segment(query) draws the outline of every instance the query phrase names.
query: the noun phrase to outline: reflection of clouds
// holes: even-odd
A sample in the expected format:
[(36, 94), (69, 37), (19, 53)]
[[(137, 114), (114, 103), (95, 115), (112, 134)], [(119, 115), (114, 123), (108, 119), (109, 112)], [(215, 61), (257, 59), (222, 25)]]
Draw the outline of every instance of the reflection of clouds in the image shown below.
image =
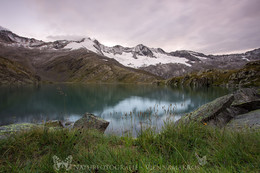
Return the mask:
[(74, 122), (81, 118), (83, 116), (80, 115), (72, 114), (64, 118), (65, 120), (70, 122)]
[[(167, 110), (172, 103), (172, 107), (174, 107), (174, 112), (177, 113), (180, 111), (182, 111), (186, 110), (191, 103), (191, 99), (187, 99), (183, 101), (178, 102), (174, 102), (160, 101), (150, 99), (139, 97), (134, 96), (126, 99), (120, 102), (116, 105), (112, 107), (104, 108), (104, 110), (102, 113), (102, 115), (107, 114), (118, 112), (123, 114), (133, 112), (133, 110), (140, 111), (144, 112), (145, 111), (149, 110), (151, 107), (152, 111), (155, 107), (156, 112), (158, 108), (158, 115), (159, 114), (164, 113), (164, 110)], [(164, 106), (164, 108), (161, 107)]]
[(137, 136), (140, 133), (141, 129), (145, 129), (148, 127), (150, 127), (157, 131), (160, 131), (165, 124), (165, 123), (170, 122), (174, 122), (181, 118), (181, 116), (165, 114), (164, 115), (156, 118), (157, 117), (152, 117), (151, 120), (141, 120), (136, 117), (135, 120), (134, 120), (130, 118), (124, 118), (119, 120), (121, 121), (114, 121), (113, 118), (111, 118), (105, 119), (110, 122), (110, 124), (107, 129), (106, 132), (107, 134), (111, 134), (111, 133), (119, 135), (123, 135), (130, 132), (133, 136)]
[[(143, 97), (132, 96), (119, 102), (116, 106), (104, 107), (102, 112), (94, 112), (94, 114), (99, 116), (103, 118), (110, 123), (105, 133), (112, 133), (121, 135), (131, 132), (135, 136), (140, 132), (141, 128), (153, 127), (157, 130), (160, 130), (165, 123), (169, 121), (176, 121), (182, 116), (173, 115), (177, 113), (183, 111), (187, 111), (191, 103), (191, 99), (188, 99), (181, 101), (176, 102), (162, 101), (154, 99), (143, 98)], [(81, 118), (82, 115), (75, 114), (71, 113), (71, 114), (64, 116), (63, 119), (67, 121), (74, 122)], [(137, 114), (141, 112), (143, 113), (148, 111), (152, 114), (144, 116), (140, 116)], [(59, 117), (59, 114), (53, 114), (54, 117)], [(166, 112), (171, 109), (172, 113)], [(132, 112), (132, 117), (130, 116), (130, 112)], [(127, 116), (124, 115), (127, 114)]]
[[(157, 130), (160, 130), (165, 123), (169, 121), (176, 121), (182, 116), (173, 115), (182, 111), (187, 111), (191, 103), (191, 99), (187, 99), (182, 101), (174, 102), (174, 103), (166, 101), (161, 101), (134, 96), (121, 101), (113, 107), (109, 107), (105, 108), (103, 112), (98, 114), (102, 117), (111, 123), (105, 133), (114, 133), (122, 135), (125, 132), (131, 132), (135, 137), (139, 131), (143, 128), (149, 127), (153, 127)], [(149, 110), (151, 111), (151, 115), (142, 116), (138, 116), (139, 111), (143, 113)], [(169, 114), (168, 110), (174, 110), (173, 113)], [(132, 112), (132, 116), (130, 116), (130, 112)], [(142, 128), (141, 126), (142, 123)]]

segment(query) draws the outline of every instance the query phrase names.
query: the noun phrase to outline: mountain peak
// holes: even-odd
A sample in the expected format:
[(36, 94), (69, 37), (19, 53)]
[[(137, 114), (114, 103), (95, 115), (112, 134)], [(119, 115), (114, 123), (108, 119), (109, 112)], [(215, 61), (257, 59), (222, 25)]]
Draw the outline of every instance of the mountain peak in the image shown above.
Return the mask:
[(10, 30), (1, 26), (0, 27), (0, 31), (10, 31)]
[(138, 55), (142, 56), (146, 56), (153, 57), (154, 56), (151, 50), (147, 47), (142, 44), (138, 44), (134, 49), (134, 52)]

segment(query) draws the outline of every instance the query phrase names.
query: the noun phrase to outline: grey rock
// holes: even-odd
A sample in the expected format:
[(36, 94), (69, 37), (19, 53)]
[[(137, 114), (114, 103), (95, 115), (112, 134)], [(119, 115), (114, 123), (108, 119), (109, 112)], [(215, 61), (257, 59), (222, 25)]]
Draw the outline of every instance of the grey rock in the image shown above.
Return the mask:
[(81, 129), (96, 129), (102, 132), (104, 132), (109, 124), (110, 123), (101, 118), (89, 113), (85, 113), (82, 118), (81, 118), (74, 123), (74, 127), (72, 128)]
[(241, 89), (237, 91), (234, 95), (235, 99), (233, 103), (232, 104), (233, 107), (238, 107), (249, 110), (253, 110), (260, 109), (260, 97), (256, 90), (248, 88), (244, 88), (246, 89)]
[(74, 122), (68, 121), (66, 121), (66, 120), (62, 122), (63, 127), (65, 128), (72, 129), (74, 124)]
[(223, 96), (219, 98), (218, 98), (213, 101), (202, 106), (193, 112), (188, 114), (179, 120), (181, 122), (185, 122), (185, 123), (193, 121), (206, 122), (207, 122), (212, 119), (213, 119), (219, 114), (224, 111), (231, 105), (234, 100), (234, 98), (233, 94), (228, 94), (230, 95)]
[[(236, 127), (233, 123), (237, 123), (241, 126), (246, 126), (248, 123), (248, 126), (259, 126), (260, 117), (259, 114), (260, 107), (259, 101), (260, 97), (256, 90), (247, 88), (248, 89), (243, 89), (239, 90), (233, 94), (226, 95), (216, 99), (213, 101), (202, 106), (196, 110), (186, 115), (180, 119), (177, 123), (185, 123), (196, 122), (207, 123), (208, 125), (220, 127), (224, 127), (231, 123), (230, 127)], [(256, 112), (252, 112), (253, 110), (257, 110)]]
[(227, 127), (232, 128), (242, 128), (246, 127), (251, 128), (258, 128), (259, 130), (260, 126), (260, 109), (256, 110), (237, 116), (233, 119), (227, 124)]
[(63, 127), (63, 125), (61, 121), (57, 120), (50, 120), (46, 122), (45, 125), (45, 126), (50, 127)]
[(69, 121), (67, 122), (65, 122), (64, 125), (67, 126), (72, 125), (74, 123)]
[(20, 132), (29, 130), (33, 128), (40, 127), (41, 127), (41, 125), (29, 123), (22, 123), (18, 124), (13, 124), (2, 126), (0, 128), (0, 139), (2, 139), (13, 134)]
[(209, 125), (220, 127), (224, 127), (228, 122), (238, 115), (242, 113), (247, 113), (248, 111), (242, 108), (239, 108), (233, 107), (232, 106), (227, 108), (221, 112), (216, 116), (212, 119), (211, 119), (208, 121), (206, 121), (208, 124)]

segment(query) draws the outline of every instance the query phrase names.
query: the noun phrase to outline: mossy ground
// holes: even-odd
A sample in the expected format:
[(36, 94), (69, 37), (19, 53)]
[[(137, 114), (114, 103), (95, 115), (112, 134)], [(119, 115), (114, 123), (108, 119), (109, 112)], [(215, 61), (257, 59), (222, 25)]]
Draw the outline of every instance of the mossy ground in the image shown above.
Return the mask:
[[(70, 163), (74, 165), (68, 172), (256, 172), (260, 170), (260, 131), (246, 131), (234, 132), (223, 129), (216, 129), (203, 125), (198, 124), (182, 125), (176, 126), (171, 123), (167, 123), (160, 134), (156, 134), (152, 129), (147, 129), (141, 132), (137, 138), (126, 136), (120, 137), (116, 136), (104, 135), (96, 131), (69, 130), (65, 129), (59, 130), (49, 130), (46, 128), (35, 128), (30, 131), (23, 132), (0, 141), (0, 172), (65, 172), (65, 166), (58, 171), (54, 170), (53, 156), (56, 155), (62, 162), (71, 155), (73, 157)], [(206, 156), (206, 165), (200, 165), (196, 155), (197, 153), (199, 157)]]

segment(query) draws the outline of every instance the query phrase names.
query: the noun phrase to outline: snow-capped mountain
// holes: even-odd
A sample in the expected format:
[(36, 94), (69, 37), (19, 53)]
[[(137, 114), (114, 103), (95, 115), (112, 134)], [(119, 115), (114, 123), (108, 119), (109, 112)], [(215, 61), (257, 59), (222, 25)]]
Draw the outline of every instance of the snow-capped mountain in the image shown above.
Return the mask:
[(260, 49), (255, 50), (241, 54), (219, 55), (205, 55), (205, 54), (192, 51), (184, 50), (169, 52), (167, 52), (160, 48), (150, 48), (141, 44), (131, 48), (118, 45), (111, 47), (106, 46), (100, 43), (98, 40), (89, 38), (84, 38), (80, 40), (59, 40), (52, 42), (46, 42), (32, 38), (28, 38), (19, 36), (7, 29), (0, 27), (0, 42), (2, 45), (14, 47), (22, 47), (30, 49), (50, 50), (53, 51), (57, 50), (62, 51), (72, 51), (80, 49), (93, 52), (100, 55), (113, 59), (125, 66), (144, 70), (159, 76), (166, 78), (182, 75), (189, 72), (215, 68), (226, 69), (239, 68), (249, 61), (256, 60), (260, 58)]
[(182, 64), (186, 66), (192, 66), (190, 65), (192, 64), (188, 63), (189, 59), (180, 56), (176, 56), (169, 53), (164, 52), (162, 49), (158, 48), (157, 49), (153, 48), (149, 48), (141, 44), (131, 48), (125, 47), (119, 45), (111, 47), (106, 46), (98, 42), (97, 40), (89, 38), (86, 38), (80, 42), (71, 42), (66, 45), (63, 49), (68, 49), (73, 50), (81, 48), (84, 48), (104, 56), (115, 59), (116, 60), (125, 66), (136, 68), (146, 67), (150, 65), (163, 64), (173, 63), (178, 64)]
[(80, 42), (71, 42), (66, 45), (63, 49), (68, 49), (73, 50), (77, 49), (82, 48), (92, 51), (96, 53), (116, 60), (125, 66), (144, 70), (154, 74), (162, 77), (167, 78), (174, 76), (178, 76), (195, 71), (218, 68), (219, 69), (232, 69), (241, 67), (249, 61), (257, 60), (260, 56), (260, 49), (258, 49), (241, 54), (219, 55), (206, 55), (202, 53), (186, 50), (175, 51), (171, 52), (167, 52), (160, 48), (150, 48), (144, 45), (140, 44), (134, 47), (125, 47), (118, 45), (111, 47), (106, 46), (102, 44), (98, 41), (90, 38), (86, 38)]
[(192, 66), (188, 62), (190, 58), (188, 59), (184, 56), (179, 56), (171, 53), (167, 53), (163, 50), (159, 48), (149, 48), (141, 44), (131, 48), (125, 47), (119, 45), (111, 47), (106, 46), (102, 44), (98, 41), (94, 39), (88, 38), (83, 38), (82, 40), (78, 41), (59, 40), (54, 42), (46, 42), (30, 38), (21, 37), (15, 34), (8, 30), (1, 30), (0, 35), (0, 41), (8, 45), (13, 46), (21, 46), (29, 48), (50, 49), (65, 49), (74, 50), (82, 48), (116, 60), (125, 66), (131, 67), (135, 68), (146, 67), (150, 65), (163, 64), (171, 63), (182, 64), (188, 66)]
[(41, 40), (33, 39), (35, 38), (30, 38), (22, 37), (17, 35), (11, 31), (5, 28), (0, 26), (0, 43), (5, 45), (8, 46), (19, 47), (23, 47), (33, 49), (33, 48), (40, 49), (60, 49), (67, 45), (68, 44), (74, 42), (79, 42), (77, 41), (59, 40), (52, 42), (45, 42)]

